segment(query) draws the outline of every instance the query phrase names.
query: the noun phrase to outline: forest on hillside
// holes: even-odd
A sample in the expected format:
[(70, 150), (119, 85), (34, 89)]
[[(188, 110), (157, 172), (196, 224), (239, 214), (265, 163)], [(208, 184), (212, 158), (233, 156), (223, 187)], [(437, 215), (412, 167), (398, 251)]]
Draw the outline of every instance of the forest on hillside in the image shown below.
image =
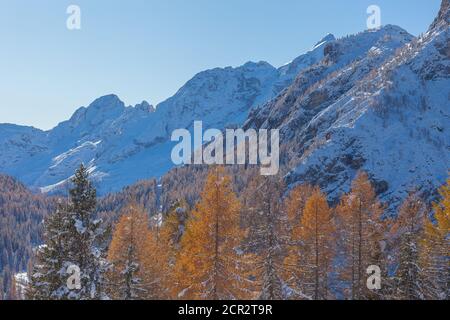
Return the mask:
[(0, 298), (9, 298), (15, 272), (27, 270), (29, 268), (33, 254), (33, 248), (41, 243), (42, 227), (42, 221), (55, 207), (53, 198), (48, 198), (41, 195), (33, 194), (23, 185), (13, 178), (5, 176), (0, 176)]
[(120, 209), (109, 206), (109, 212), (118, 212), (105, 221), (105, 212), (99, 212), (99, 205), (105, 205), (105, 199), (98, 199), (86, 169), (82, 165), (75, 175), (69, 197), (60, 201), (43, 222), (43, 244), (37, 248), (28, 273), (28, 283), (21, 291), (13, 281), (7, 299), (63, 300), (70, 299), (160, 300), (167, 299), (222, 300), (226, 299), (299, 300), (328, 300), (337, 299), (360, 300), (438, 300), (448, 299), (450, 278), (449, 250), (450, 202), (450, 179), (439, 191), (439, 200), (430, 204), (423, 200), (419, 192), (412, 190), (395, 215), (386, 214), (387, 204), (380, 202), (368, 175), (361, 171), (352, 183), (351, 190), (335, 203), (330, 203), (318, 186), (300, 185), (288, 190), (282, 179), (255, 174), (236, 178), (228, 168), (212, 167), (205, 175), (204, 185), (192, 187), (199, 190), (196, 200), (179, 197), (158, 214), (144, 205), (147, 194), (127, 199), (126, 192), (114, 197)]

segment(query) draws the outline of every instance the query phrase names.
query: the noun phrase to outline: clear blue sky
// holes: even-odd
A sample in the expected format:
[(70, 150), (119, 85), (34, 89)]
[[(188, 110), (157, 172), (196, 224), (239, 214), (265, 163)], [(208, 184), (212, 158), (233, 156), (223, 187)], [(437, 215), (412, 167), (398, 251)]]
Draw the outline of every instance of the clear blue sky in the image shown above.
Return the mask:
[[(63, 0), (0, 0), (0, 123), (14, 123), (48, 129), (69, 117), (80, 106), (85, 106), (101, 95), (115, 93), (129, 106), (145, 100), (154, 105), (172, 95), (197, 72), (214, 67), (237, 66), (249, 61), (267, 61), (275, 66), (282, 65), (310, 48), (327, 33), (332, 33), (339, 37), (366, 29), (367, 7), (372, 4), (380, 5), (383, 24), (397, 24), (416, 36), (425, 31), (438, 12), (440, 0), (240, 0)], [(66, 27), (66, 9), (72, 3), (81, 7), (82, 30), (70, 32)]]

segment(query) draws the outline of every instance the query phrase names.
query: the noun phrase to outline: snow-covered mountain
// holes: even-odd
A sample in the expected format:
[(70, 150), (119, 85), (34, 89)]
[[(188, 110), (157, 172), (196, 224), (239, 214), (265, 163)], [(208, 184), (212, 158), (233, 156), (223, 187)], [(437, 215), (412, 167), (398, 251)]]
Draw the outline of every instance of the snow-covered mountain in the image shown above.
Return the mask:
[(92, 176), (99, 181), (100, 192), (104, 193), (117, 190), (138, 180), (162, 175), (173, 166), (170, 156), (173, 145), (169, 140), (173, 129), (183, 128), (192, 129), (193, 121), (202, 120), (205, 128), (222, 128), (241, 125), (246, 119), (251, 108), (266, 102), (290, 85), (300, 71), (320, 61), (324, 56), (324, 47), (335, 38), (331, 35), (327, 35), (310, 51), (298, 57), (290, 63), (278, 69), (265, 62), (249, 62), (237, 68), (217, 68), (199, 73), (189, 81), (172, 97), (161, 103), (155, 108), (145, 101), (133, 107), (127, 107), (115, 94), (101, 97), (88, 106), (79, 108), (69, 120), (61, 123), (53, 129), (46, 132), (33, 128), (0, 123), (0, 172), (16, 177), (31, 187), (38, 188), (45, 193), (65, 188), (65, 183), (81, 161), (89, 166)]
[[(351, 37), (330, 42), (325, 48), (326, 56), (322, 62), (301, 72), (291, 86), (275, 99), (251, 112), (245, 127), (280, 128), (282, 133), (282, 155), (284, 164), (291, 170), (287, 180), (290, 185), (307, 182), (320, 185), (334, 200), (349, 189), (350, 185), (358, 170), (368, 171), (382, 198), (394, 208), (414, 188), (418, 188), (426, 197), (444, 182), (450, 168), (450, 57), (449, 0), (444, 0), (439, 16), (426, 34), (417, 39), (412, 39), (397, 27), (388, 26), (377, 32), (368, 31)], [(350, 57), (355, 49), (355, 43), (360, 44), (361, 55), (355, 60)]]
[(450, 93), (449, 0), (443, 0), (441, 11), (427, 33), (416, 39), (403, 29), (391, 25), (339, 39), (329, 35), (320, 40), (313, 49), (278, 69), (265, 62), (249, 63), (236, 68), (219, 68), (201, 72), (185, 84), (175, 95), (154, 108), (145, 101), (133, 107), (126, 107), (115, 94), (99, 98), (86, 108), (79, 108), (69, 120), (46, 132), (37, 129), (6, 124), (0, 126), (0, 172), (14, 176), (30, 186), (48, 193), (62, 187), (81, 161), (88, 165), (94, 178), (98, 179), (101, 193), (116, 191), (139, 180), (161, 176), (173, 166), (170, 155), (173, 144), (169, 138), (174, 129), (185, 128), (192, 130), (193, 121), (202, 120), (205, 127), (222, 128), (242, 125), (246, 128), (279, 128), (281, 132), (281, 152), (282, 164), (290, 172), (286, 179), (290, 185), (306, 182), (319, 184), (334, 200), (347, 191), (358, 170), (366, 170), (374, 181), (382, 200), (389, 200), (394, 207), (412, 187), (418, 187), (427, 196), (444, 181), (450, 167), (449, 101)]

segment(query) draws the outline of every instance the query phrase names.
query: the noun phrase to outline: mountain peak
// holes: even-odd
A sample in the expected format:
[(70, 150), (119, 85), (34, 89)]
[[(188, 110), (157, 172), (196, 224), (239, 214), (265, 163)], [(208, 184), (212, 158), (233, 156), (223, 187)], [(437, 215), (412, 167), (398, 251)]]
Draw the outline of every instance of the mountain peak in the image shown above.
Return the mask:
[(109, 94), (96, 99), (89, 105), (89, 109), (90, 108), (98, 109), (107, 107), (109, 108), (114, 107), (124, 107), (124, 103), (120, 100), (118, 96), (114, 94)]
[(317, 42), (313, 48), (313, 50), (320, 47), (321, 46), (329, 42), (336, 40), (335, 36), (333, 34), (329, 33), (327, 35), (323, 37), (320, 41)]
[(327, 42), (336, 40), (335, 36), (333, 34), (329, 33), (323, 37), (316, 45), (316, 46), (324, 42)]
[(441, 6), (438, 15), (430, 27), (430, 29), (435, 29), (438, 25), (443, 24), (448, 26), (450, 22), (450, 0), (442, 0)]
[(154, 106), (149, 104), (148, 102), (144, 100), (140, 104), (136, 104), (135, 107), (137, 109), (152, 113), (153, 112), (155, 112), (155, 110)]
[(386, 24), (380, 28), (380, 30), (384, 30), (386, 32), (406, 32), (406, 30), (401, 27), (397, 25), (391, 24)]
[(264, 61), (255, 62), (253, 61), (249, 61), (242, 65), (243, 68), (248, 68), (265, 67), (272, 67), (268, 62)]

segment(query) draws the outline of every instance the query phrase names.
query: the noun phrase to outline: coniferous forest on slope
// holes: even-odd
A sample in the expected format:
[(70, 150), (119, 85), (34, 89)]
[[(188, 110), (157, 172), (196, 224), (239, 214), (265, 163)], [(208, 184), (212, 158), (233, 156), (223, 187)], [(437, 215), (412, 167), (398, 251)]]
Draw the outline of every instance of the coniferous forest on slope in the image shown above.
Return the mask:
[[(30, 281), (25, 287), (12, 281), (10, 290), (5, 297), (11, 299), (61, 300), (68, 299), (152, 299), (210, 300), (247, 299), (279, 300), (283, 299), (314, 300), (345, 299), (368, 300), (377, 299), (384, 300), (449, 299), (448, 231), (450, 220), (450, 180), (439, 191), (439, 201), (428, 205), (413, 189), (394, 217), (385, 213), (386, 205), (380, 202), (367, 174), (359, 171), (348, 194), (343, 194), (338, 202), (330, 204), (318, 187), (301, 184), (289, 191), (277, 177), (263, 177), (256, 173), (248, 176), (244, 185), (238, 188), (232, 178), (232, 171), (223, 167), (214, 167), (209, 169), (198, 199), (193, 206), (184, 198), (175, 199), (167, 211), (149, 215), (142, 199), (128, 198), (112, 222), (108, 223), (99, 218), (97, 195), (85, 167), (81, 166), (73, 179), (69, 197), (55, 200), (54, 208), (45, 218), (43, 224), (43, 244), (36, 248), (28, 266)], [(72, 265), (79, 266), (81, 273), (81, 289), (68, 289), (67, 282), (70, 274), (63, 272)], [(378, 266), (381, 272), (381, 289), (368, 289), (367, 282), (370, 276), (367, 271), (370, 266)]]

